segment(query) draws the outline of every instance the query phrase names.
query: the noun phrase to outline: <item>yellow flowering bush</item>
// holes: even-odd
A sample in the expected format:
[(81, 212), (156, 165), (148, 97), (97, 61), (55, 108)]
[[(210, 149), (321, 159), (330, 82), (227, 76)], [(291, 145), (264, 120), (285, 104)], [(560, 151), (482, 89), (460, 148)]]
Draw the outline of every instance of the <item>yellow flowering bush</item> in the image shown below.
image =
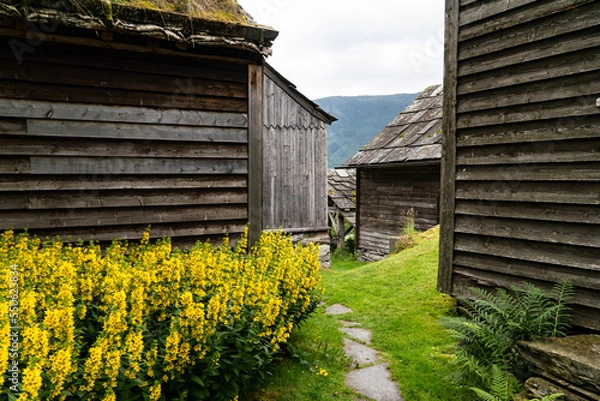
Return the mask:
[(139, 244), (132, 245), (116, 240), (104, 251), (98, 244), (64, 244), (58, 239), (42, 242), (25, 234), (17, 236), (10, 230), (0, 235), (0, 370), (4, 384), (0, 399), (39, 400), (233, 400), (262, 372), (289, 337), (292, 330), (315, 309), (320, 291), (319, 259), (317, 246), (294, 246), (290, 237), (276, 232), (265, 232), (249, 255), (246, 251), (246, 234), (232, 250), (227, 242), (217, 247), (201, 242), (187, 252), (174, 248), (168, 238), (151, 243), (147, 231)]

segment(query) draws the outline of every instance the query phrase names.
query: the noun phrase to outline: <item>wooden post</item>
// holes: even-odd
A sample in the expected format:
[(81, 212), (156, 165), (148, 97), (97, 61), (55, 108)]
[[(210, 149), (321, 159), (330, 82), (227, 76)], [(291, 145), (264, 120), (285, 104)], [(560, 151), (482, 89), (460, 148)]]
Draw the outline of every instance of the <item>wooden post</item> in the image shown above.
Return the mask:
[(344, 217), (340, 209), (337, 209), (336, 214), (337, 212), (337, 222), (336, 226), (337, 242), (337, 249), (340, 249), (344, 247), (344, 238), (346, 233), (344, 221), (345, 223), (345, 221)]
[(360, 186), (361, 178), (361, 169), (356, 167), (356, 200), (355, 205), (356, 203), (355, 214), (355, 235), (354, 248), (355, 256), (358, 256), (359, 243), (360, 239), (360, 225), (361, 205), (360, 207), (361, 199), (361, 190)]
[(264, 68), (262, 63), (249, 65), (249, 92), (248, 96), (249, 100), (248, 123), (249, 158), (248, 183), (249, 231), (249, 246), (254, 245), (259, 238), (263, 229), (264, 189), (263, 181), (264, 175), (264, 141), (263, 137), (264, 129)]
[(443, 145), (441, 165), (441, 187), (440, 220), (441, 225), (438, 278), (438, 291), (450, 294), (452, 290), (453, 258), (454, 254), (455, 197), (456, 159), (456, 110), (458, 39), (458, 24), (460, 5), (460, 0), (446, 0), (446, 13), (444, 85), (443, 138)]

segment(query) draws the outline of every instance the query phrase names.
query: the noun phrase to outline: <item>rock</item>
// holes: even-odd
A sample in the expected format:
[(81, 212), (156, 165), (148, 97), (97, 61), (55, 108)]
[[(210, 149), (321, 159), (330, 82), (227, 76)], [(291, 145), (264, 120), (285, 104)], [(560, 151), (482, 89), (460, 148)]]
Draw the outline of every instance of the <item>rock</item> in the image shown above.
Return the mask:
[(333, 304), (326, 309), (325, 314), (330, 315), (335, 315), (344, 314), (352, 312), (352, 309), (340, 304)]
[(562, 393), (563, 397), (559, 401), (590, 401), (590, 398), (584, 398), (564, 388), (539, 377), (532, 377), (525, 382), (525, 388), (530, 396), (532, 397), (541, 399), (546, 396), (557, 393)]
[(377, 362), (378, 358), (376, 350), (367, 346), (352, 340), (344, 338), (344, 350), (346, 355), (352, 358), (352, 359), (357, 366), (369, 365)]
[(404, 401), (400, 394), (397, 384), (391, 380), (390, 374), (385, 365), (377, 365), (353, 371), (349, 373), (346, 379), (346, 384), (361, 394), (366, 396), (375, 401)]
[(362, 328), (340, 328), (340, 332), (341, 331), (345, 333), (351, 337), (363, 343), (368, 345), (371, 343), (372, 339), (372, 335), (370, 330)]
[(533, 372), (540, 376), (548, 378), (554, 377), (594, 394), (600, 394), (600, 335), (580, 335), (567, 337), (546, 339), (537, 341), (519, 343), (519, 349), (522, 356), (529, 364)]
[(339, 323), (343, 325), (345, 327), (352, 327), (359, 326), (362, 324), (358, 322), (347, 321), (343, 320), (339, 320)]

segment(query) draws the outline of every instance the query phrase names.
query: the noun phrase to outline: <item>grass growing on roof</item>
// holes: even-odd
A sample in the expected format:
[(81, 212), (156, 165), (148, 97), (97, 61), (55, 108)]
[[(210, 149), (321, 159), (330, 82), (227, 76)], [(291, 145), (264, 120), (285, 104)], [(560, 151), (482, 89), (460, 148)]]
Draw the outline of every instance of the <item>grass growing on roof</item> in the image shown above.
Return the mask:
[(178, 0), (174, 1), (164, 0), (111, 0), (115, 4), (128, 5), (139, 8), (158, 10), (159, 11), (183, 13), (192, 17), (204, 18), (230, 22), (246, 22), (246, 17), (238, 3), (234, 0)]

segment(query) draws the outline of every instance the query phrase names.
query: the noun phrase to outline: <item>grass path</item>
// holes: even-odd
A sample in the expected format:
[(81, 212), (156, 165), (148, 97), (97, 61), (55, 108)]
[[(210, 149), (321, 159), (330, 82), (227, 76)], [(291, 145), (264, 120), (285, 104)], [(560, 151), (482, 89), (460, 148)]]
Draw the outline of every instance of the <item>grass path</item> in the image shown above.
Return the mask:
[[(326, 304), (340, 303), (354, 310), (351, 314), (344, 315), (344, 319), (361, 322), (363, 327), (371, 330), (373, 335), (372, 347), (377, 349), (389, 363), (392, 379), (398, 382), (403, 396), (408, 401), (467, 401), (475, 399), (470, 390), (458, 388), (446, 379), (451, 370), (451, 347), (455, 340), (436, 322), (439, 315), (451, 312), (454, 306), (453, 299), (436, 291), (439, 231), (434, 229), (420, 235), (418, 245), (377, 263), (336, 262), (331, 270), (323, 270)], [(344, 386), (343, 378), (349, 367), (343, 353), (341, 336), (337, 329), (338, 325), (333, 317), (323, 315), (322, 310), (295, 335), (291, 345), (296, 352), (296, 357), (282, 361), (276, 369), (274, 377), (258, 400), (322, 401), (335, 400), (352, 401), (358, 398)], [(317, 365), (329, 371), (327, 376), (318, 375)]]

